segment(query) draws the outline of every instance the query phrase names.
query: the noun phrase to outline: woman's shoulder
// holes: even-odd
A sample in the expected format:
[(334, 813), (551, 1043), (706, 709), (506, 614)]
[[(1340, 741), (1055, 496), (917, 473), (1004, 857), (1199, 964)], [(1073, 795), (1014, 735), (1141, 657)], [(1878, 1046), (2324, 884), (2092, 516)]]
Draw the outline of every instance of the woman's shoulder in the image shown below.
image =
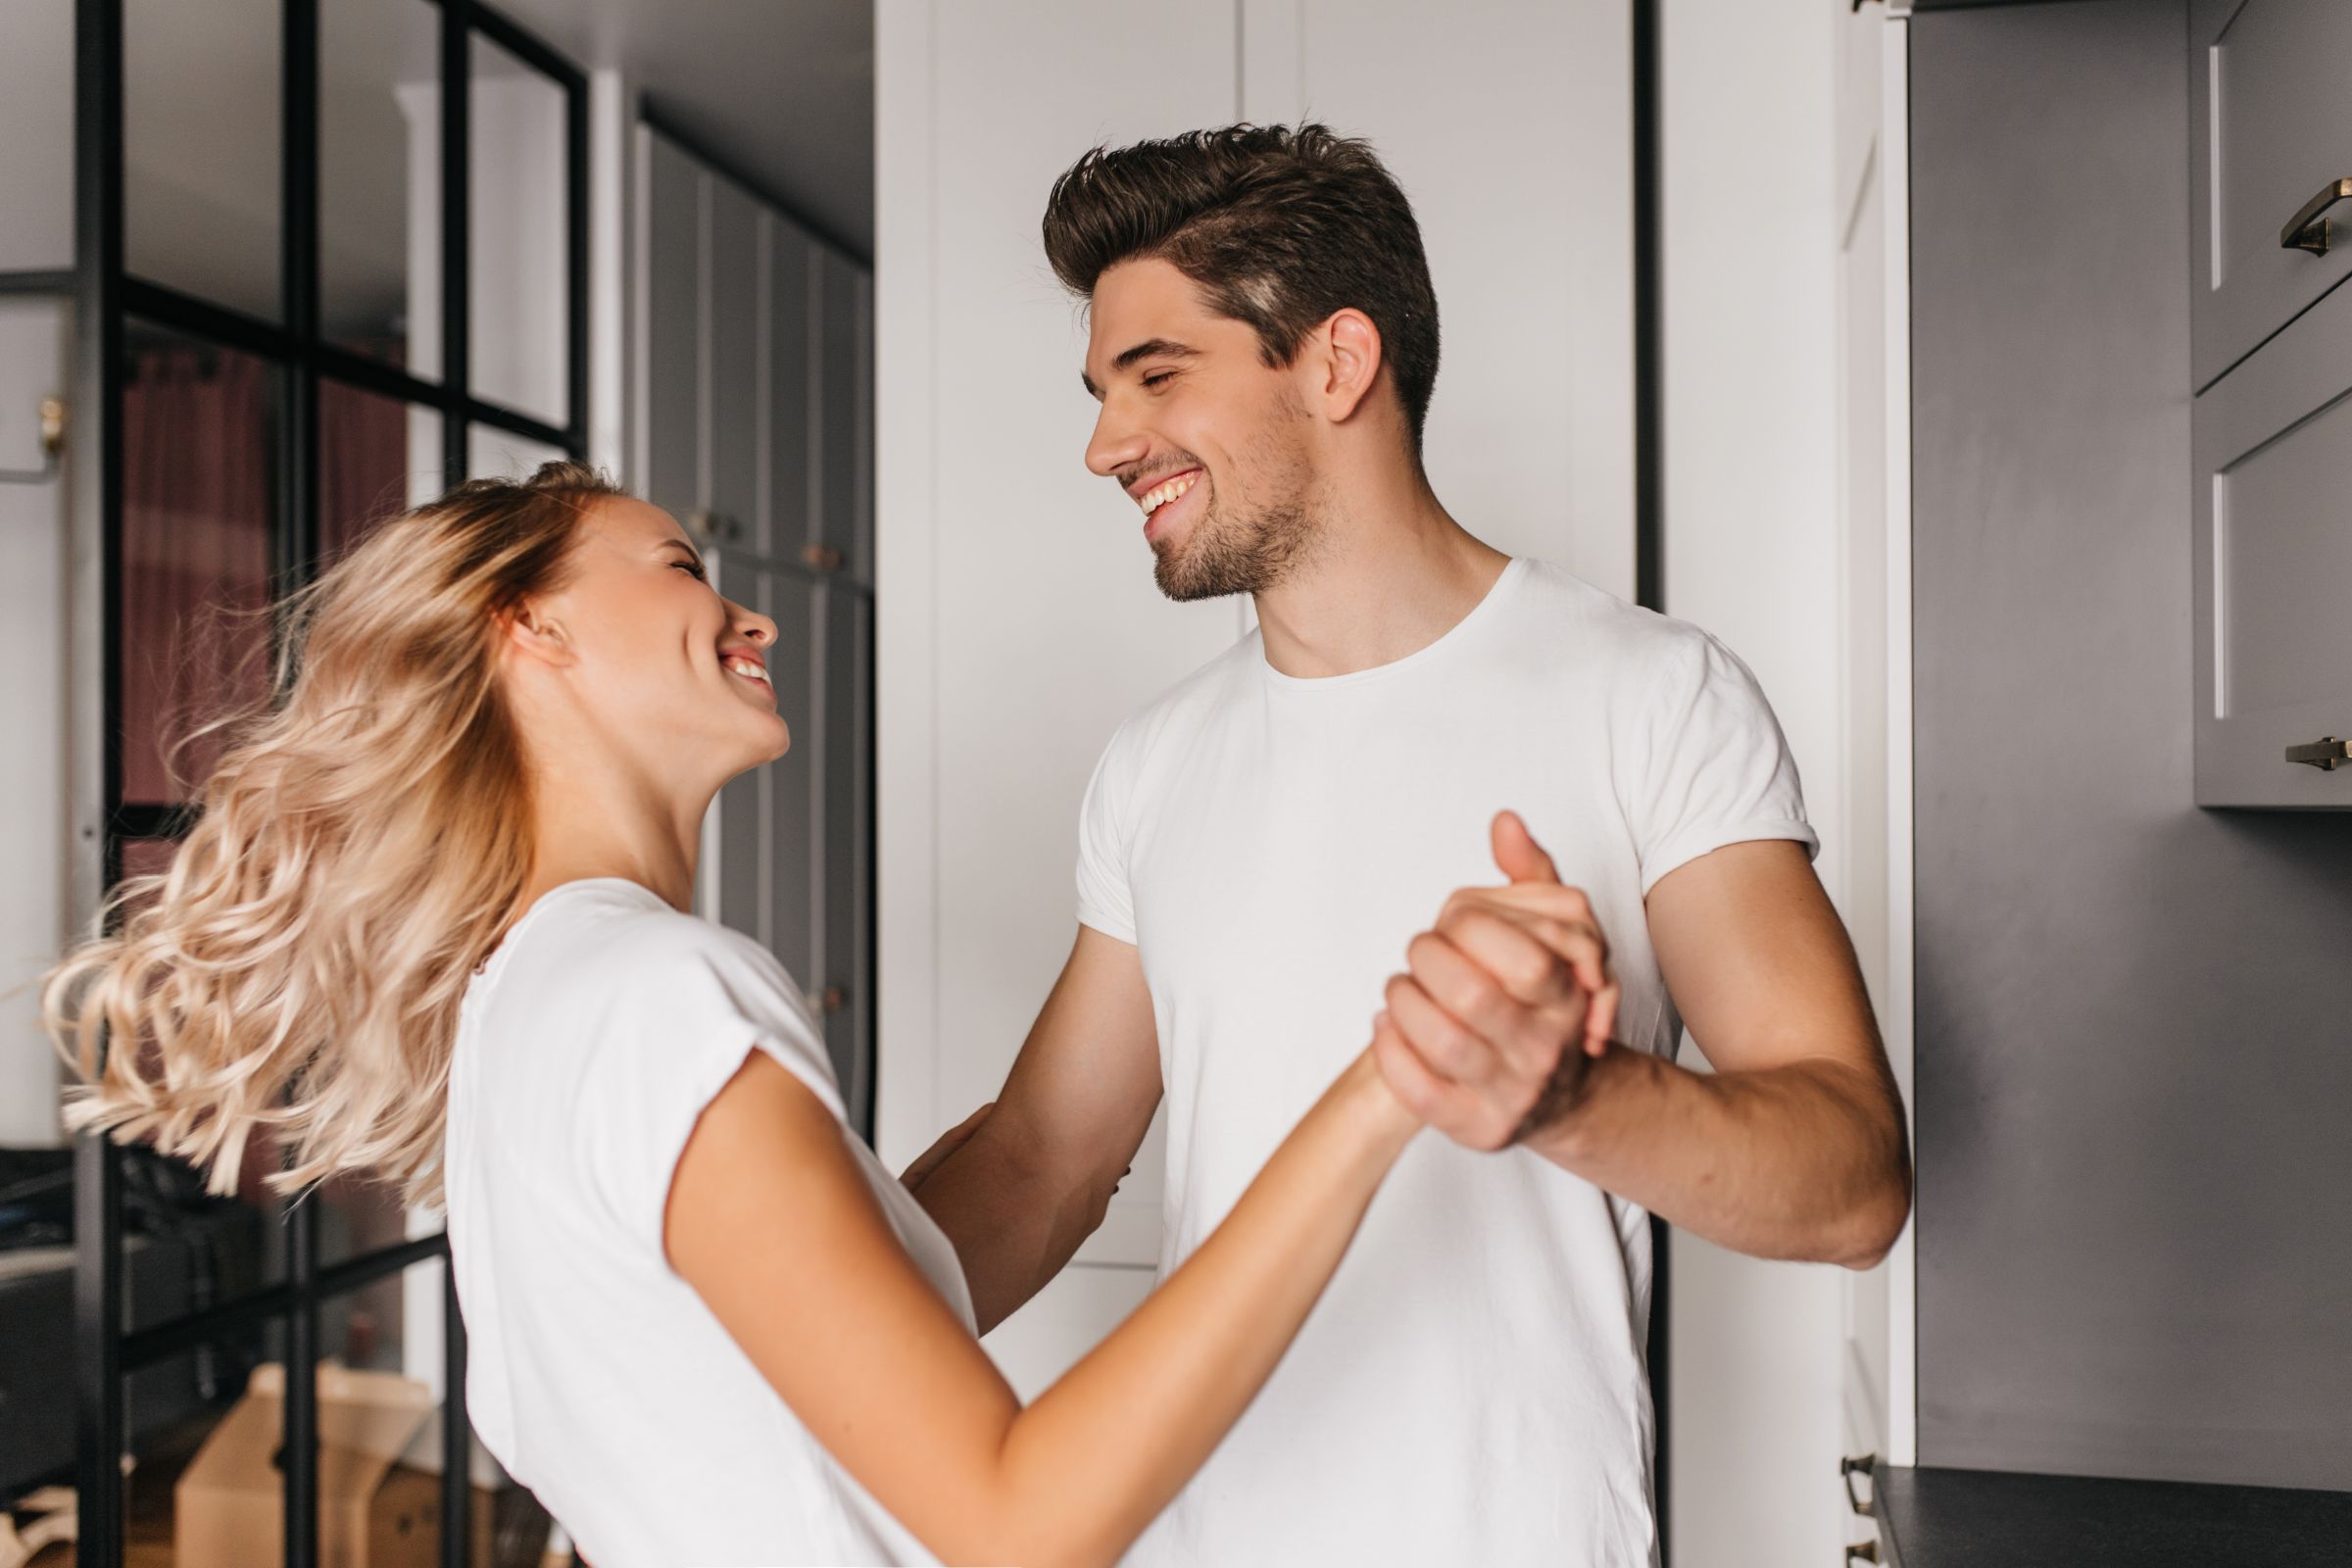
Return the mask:
[(797, 1035), (815, 1032), (801, 989), (771, 953), (744, 934), (677, 909), (639, 884), (610, 878), (564, 885), (545, 896), (509, 937), (513, 950), (496, 983), (496, 1004), (560, 1008), (586, 1023), (660, 1020), (666, 1030), (738, 1018)]

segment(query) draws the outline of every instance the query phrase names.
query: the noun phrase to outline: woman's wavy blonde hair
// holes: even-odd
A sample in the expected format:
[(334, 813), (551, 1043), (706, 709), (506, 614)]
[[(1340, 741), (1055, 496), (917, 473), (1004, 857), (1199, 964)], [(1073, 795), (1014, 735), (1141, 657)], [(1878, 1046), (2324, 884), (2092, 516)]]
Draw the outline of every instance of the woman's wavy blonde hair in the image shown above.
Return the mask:
[(389, 520), (285, 604), (274, 692), (259, 709), (207, 725), (227, 743), (201, 793), (201, 814), (165, 874), (127, 878), (109, 896), (95, 935), (49, 972), (42, 993), (44, 1022), (82, 1081), (67, 1091), (67, 1124), (152, 1143), (208, 1170), (213, 1192), (234, 1191), (253, 1130), (271, 1127), (290, 1157), (267, 1182), (282, 1193), (342, 1172), (368, 1172), (418, 1203), (441, 1200), (440, 1151), (458, 1010), (469, 977), (503, 934), (534, 858), (524, 746), (498, 678), (497, 621), (528, 598), (559, 586), (580, 519), (597, 501), (623, 493), (595, 469), (551, 462), (524, 480), (475, 480)]

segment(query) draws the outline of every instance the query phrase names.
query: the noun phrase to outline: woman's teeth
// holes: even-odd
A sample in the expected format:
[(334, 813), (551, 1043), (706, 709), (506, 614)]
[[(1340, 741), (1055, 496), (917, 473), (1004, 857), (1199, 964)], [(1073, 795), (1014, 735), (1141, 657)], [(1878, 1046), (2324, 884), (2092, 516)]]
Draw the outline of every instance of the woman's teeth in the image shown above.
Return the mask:
[(1148, 517), (1162, 506), (1179, 499), (1188, 492), (1199, 477), (1198, 471), (1176, 477), (1162, 483), (1139, 499), (1139, 504)]
[(740, 658), (731, 658), (724, 661), (725, 667), (731, 672), (748, 679), (755, 680), (762, 684), (770, 684), (763, 666), (753, 661)]

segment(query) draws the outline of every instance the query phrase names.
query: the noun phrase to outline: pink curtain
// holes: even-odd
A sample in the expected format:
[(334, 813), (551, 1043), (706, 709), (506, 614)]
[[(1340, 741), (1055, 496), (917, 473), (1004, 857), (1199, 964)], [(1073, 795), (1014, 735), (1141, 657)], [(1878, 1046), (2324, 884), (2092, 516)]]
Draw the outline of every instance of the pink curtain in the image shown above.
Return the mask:
[(338, 383), (321, 381), (318, 392), (320, 443), (318, 472), (321, 560), (329, 563), (375, 524), (407, 505), (409, 410), (404, 404)]
[[(123, 514), (121, 619), (124, 802), (139, 804), (176, 803), (207, 775), (220, 748), (213, 736), (173, 755), (175, 744), (222, 710), (259, 697), (268, 690), (272, 520), (277, 503), (273, 368), (233, 350), (174, 345), (135, 353), (123, 391)], [(406, 500), (408, 412), (403, 404), (339, 384), (320, 383), (318, 489), (321, 556), (328, 560)]]
[(267, 691), (268, 604), (274, 482), (271, 368), (256, 359), (225, 349), (173, 346), (138, 351), (124, 381), (122, 405), (123, 475), (120, 645), (122, 684), (123, 798), (126, 803), (171, 803), (187, 797), (186, 781), (203, 779), (219, 750), (210, 738), (172, 758), (173, 745), (224, 708)]

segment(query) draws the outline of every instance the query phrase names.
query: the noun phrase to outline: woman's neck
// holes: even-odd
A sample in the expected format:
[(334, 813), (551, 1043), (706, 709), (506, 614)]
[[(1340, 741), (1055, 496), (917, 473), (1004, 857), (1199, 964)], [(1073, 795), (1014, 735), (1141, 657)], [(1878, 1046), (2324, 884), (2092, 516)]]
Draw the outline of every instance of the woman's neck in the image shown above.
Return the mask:
[(557, 886), (588, 878), (616, 877), (639, 883), (681, 911), (691, 908), (701, 827), (710, 798), (706, 793), (698, 803), (679, 800), (645, 783), (612, 774), (559, 773), (541, 779), (534, 801), (534, 862), (517, 906), (517, 912)]

